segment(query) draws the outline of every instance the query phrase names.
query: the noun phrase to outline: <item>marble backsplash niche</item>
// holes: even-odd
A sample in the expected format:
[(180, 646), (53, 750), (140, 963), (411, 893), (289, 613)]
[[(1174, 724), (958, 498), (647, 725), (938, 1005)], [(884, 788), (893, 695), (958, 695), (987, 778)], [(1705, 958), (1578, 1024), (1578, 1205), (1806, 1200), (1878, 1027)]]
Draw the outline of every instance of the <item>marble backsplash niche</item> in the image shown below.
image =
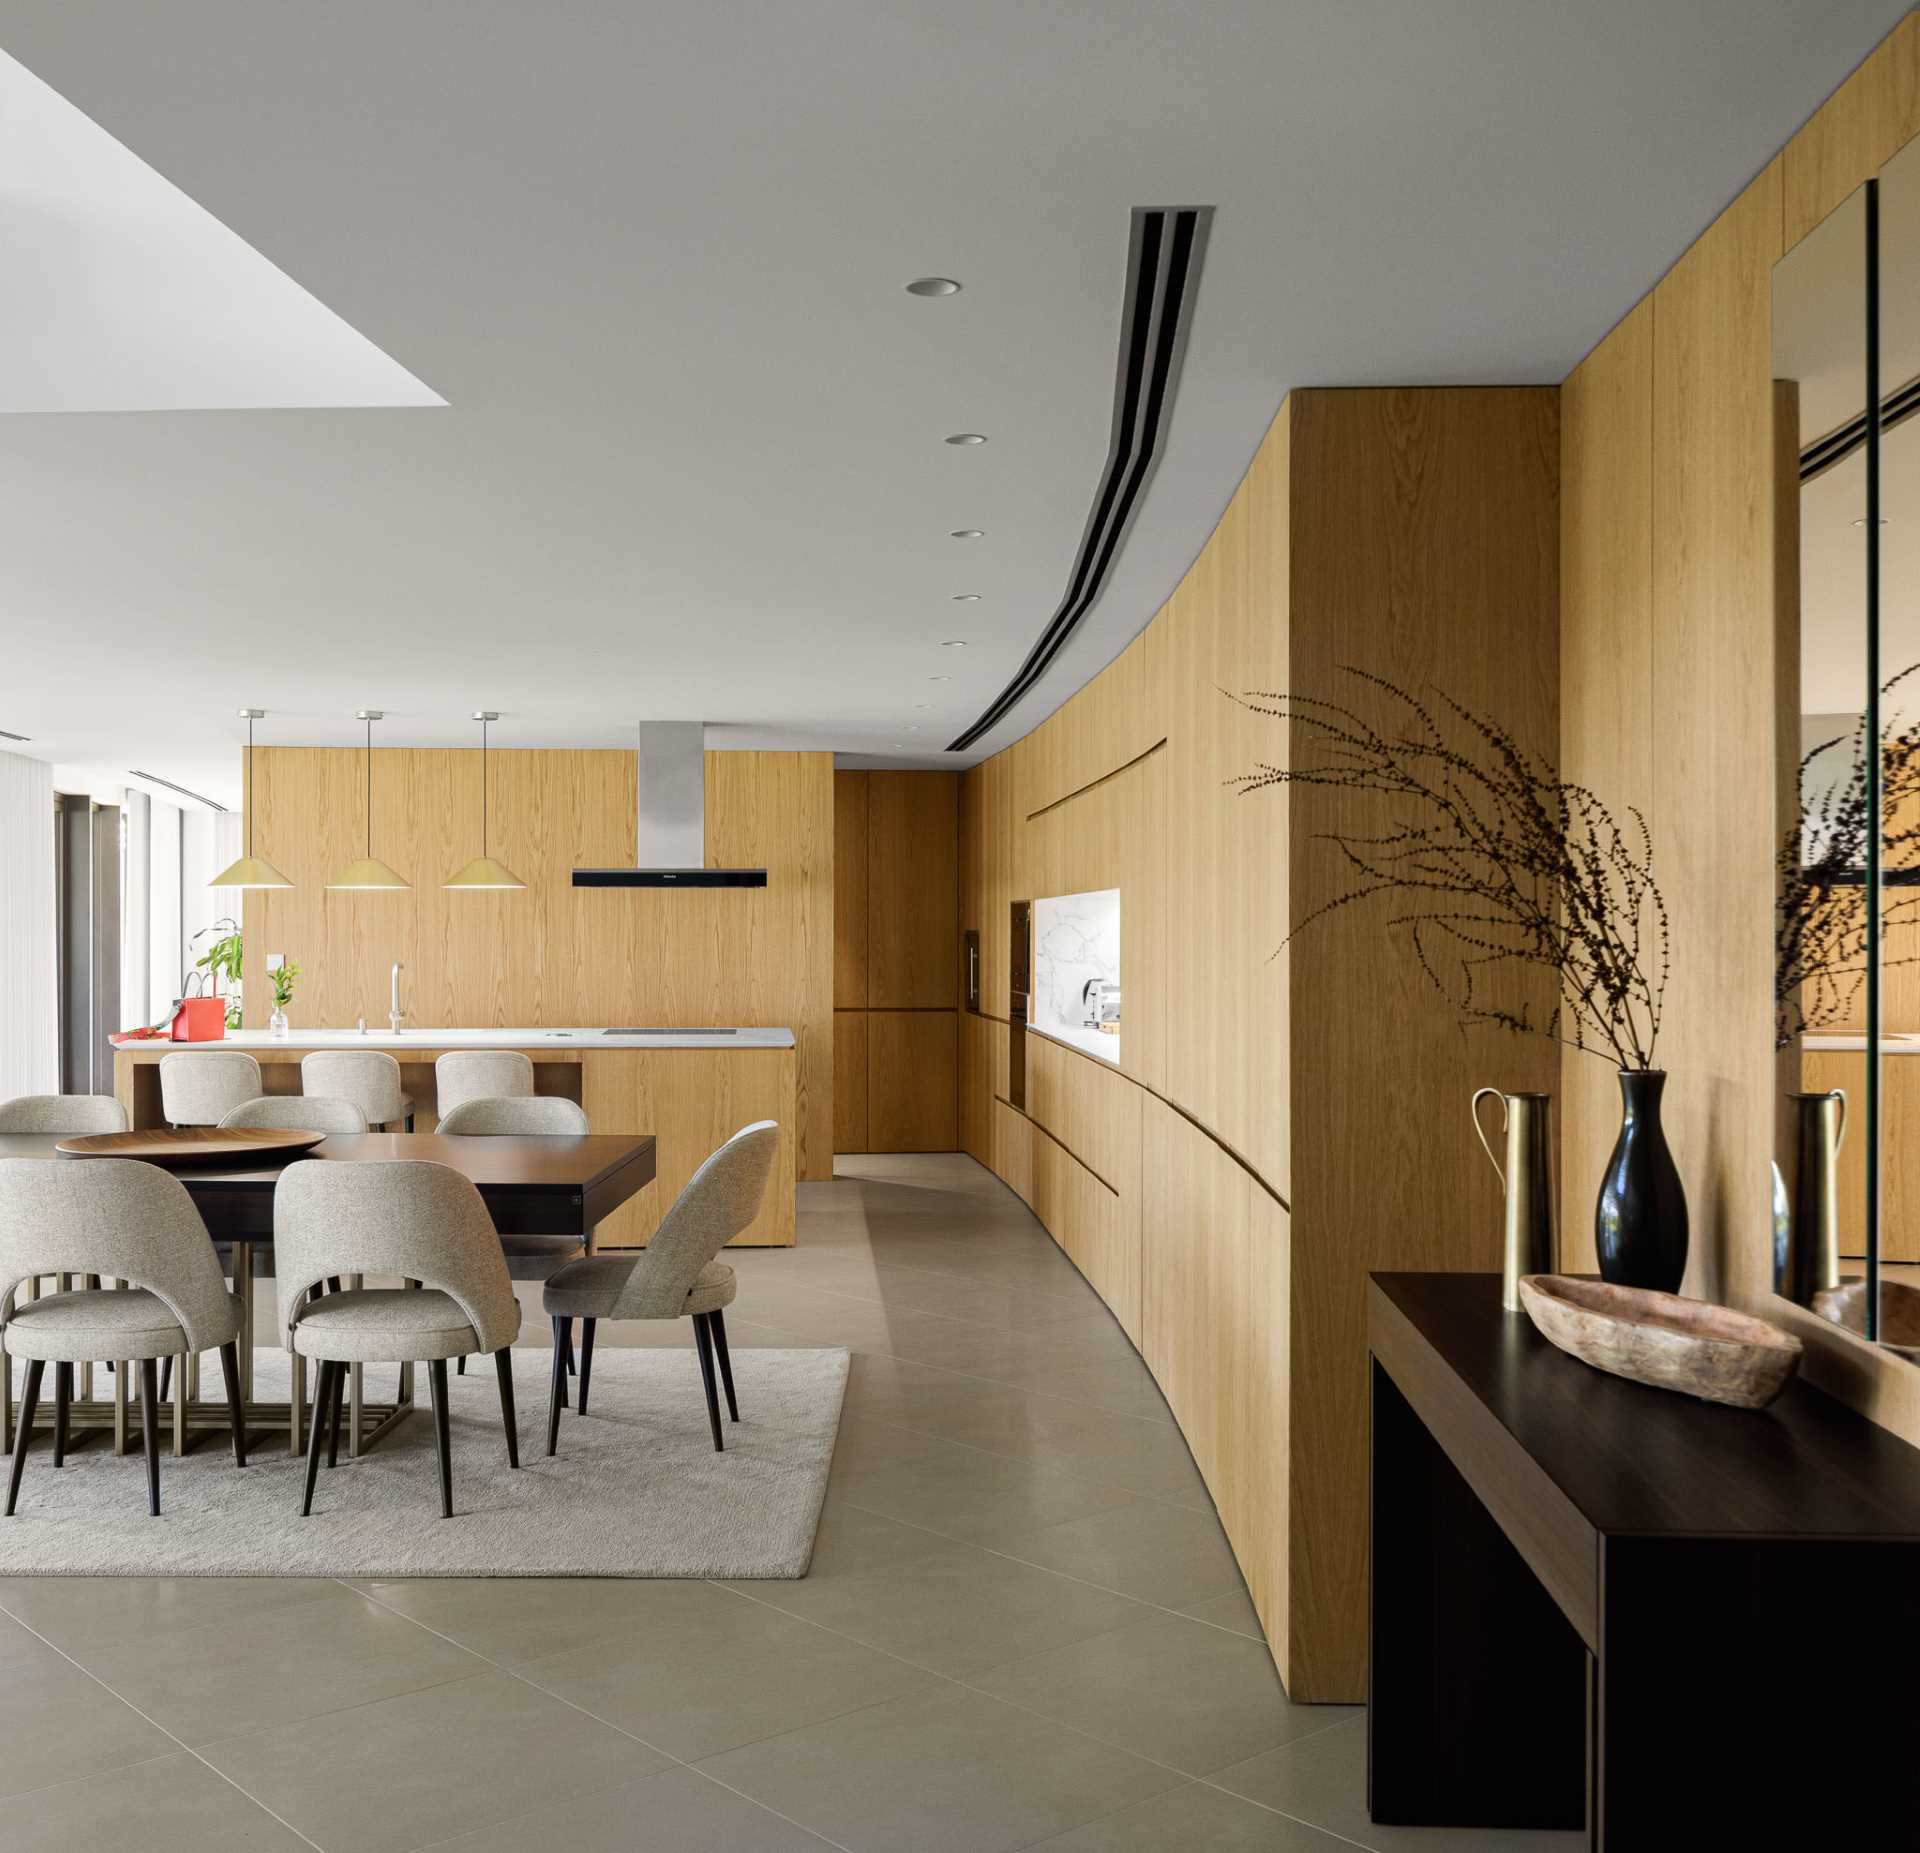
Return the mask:
[(1120, 985), (1120, 890), (1112, 889), (1033, 900), (1032, 906), (1033, 964), (1031, 1027), (1107, 1062), (1119, 1063), (1120, 1039), (1117, 1023), (1097, 1028), (1088, 1020), (1093, 1013), (1086, 994), (1089, 982)]

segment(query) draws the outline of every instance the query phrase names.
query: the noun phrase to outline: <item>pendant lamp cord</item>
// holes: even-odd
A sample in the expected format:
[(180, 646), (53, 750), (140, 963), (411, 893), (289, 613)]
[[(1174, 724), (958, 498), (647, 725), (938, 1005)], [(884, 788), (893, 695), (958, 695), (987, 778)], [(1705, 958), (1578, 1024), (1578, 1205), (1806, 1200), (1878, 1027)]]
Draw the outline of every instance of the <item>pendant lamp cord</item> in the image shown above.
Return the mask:
[(254, 782), (253, 734), (254, 725), (253, 717), (248, 715), (248, 727), (246, 801), (247, 856), (250, 860), (252, 856), (255, 787)]
[(366, 723), (366, 854), (371, 860), (371, 718)]
[(482, 723), (483, 731), (482, 763), (483, 829), (482, 849), (484, 858), (488, 849), (488, 802), (487, 761), (488, 721), (483, 717)]

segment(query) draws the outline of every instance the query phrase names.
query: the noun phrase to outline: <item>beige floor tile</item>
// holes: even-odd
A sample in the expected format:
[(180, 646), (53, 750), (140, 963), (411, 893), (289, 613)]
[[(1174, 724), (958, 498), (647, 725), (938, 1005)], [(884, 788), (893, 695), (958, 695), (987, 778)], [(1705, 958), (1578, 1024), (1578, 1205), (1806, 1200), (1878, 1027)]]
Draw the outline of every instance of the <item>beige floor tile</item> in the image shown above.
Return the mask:
[(1361, 1716), (1220, 1771), (1209, 1778), (1215, 1785), (1335, 1833), (1375, 1853), (1578, 1853), (1588, 1845), (1583, 1833), (1389, 1827), (1372, 1823), (1366, 1811), (1366, 1721)]
[(432, 1853), (528, 1853), (528, 1848), (557, 1847), (568, 1853), (816, 1853), (830, 1844), (693, 1769), (673, 1769), (622, 1785), (564, 1808), (558, 1818), (548, 1811), (510, 1821), (440, 1844)]
[(935, 1677), (928, 1671), (744, 1596), (728, 1594), (724, 1603), (663, 1616), (655, 1627), (583, 1650), (528, 1662), (518, 1670), (523, 1677), (677, 1758), (691, 1760), (812, 1723), (923, 1687)]
[(1110, 1632), (967, 1676), (970, 1684), (1198, 1778), (1275, 1746), (1335, 1726), (1351, 1715), (1347, 1708), (1295, 1706), (1286, 1698), (1265, 1645), (1178, 1615), (1153, 1613)]
[[(175, 1753), (178, 1744), (80, 1670), (60, 1660), (48, 1662), (35, 1659), (0, 1670), (0, 1797)], [(5, 1843), (5, 1809), (0, 1809), (0, 1845)]]
[(1233, 1593), (1182, 1606), (1182, 1612), (1216, 1626), (1224, 1627), (1253, 1639), (1265, 1641), (1265, 1633), (1250, 1595), (1243, 1589)]
[(657, 1753), (506, 1672), (491, 1671), (466, 1680), (222, 1742), (202, 1753), (216, 1768), (328, 1853), (402, 1853), (534, 1811), (570, 1809), (603, 1789), (668, 1766)]
[(974, 1547), (963, 1546), (849, 1579), (805, 1580), (765, 1586), (764, 1600), (944, 1675), (959, 1676), (1013, 1657), (1104, 1632), (1150, 1611), (1125, 1598)]
[[(825, 1505), (816, 1532), (812, 1560), (804, 1582), (814, 1584), (850, 1578), (953, 1548), (953, 1541), (939, 1534), (867, 1511), (830, 1497)], [(782, 1585), (778, 1579), (744, 1579), (727, 1585), (745, 1595), (762, 1596)]]
[(945, 1420), (971, 1402), (996, 1393), (999, 1387), (989, 1380), (889, 1356), (861, 1352), (853, 1354), (842, 1417), (881, 1422), (932, 1433), (931, 1423)]
[(182, 1742), (196, 1746), (474, 1675), (486, 1664), (475, 1655), (341, 1585), (324, 1598), (120, 1644), (73, 1649), (80, 1665)]
[(1179, 1784), (1175, 1774), (977, 1693), (949, 1688), (909, 1697), (728, 1753), (705, 1765), (715, 1776), (857, 1853), (1007, 1853)]
[(1190, 1784), (1037, 1844), (1030, 1853), (1169, 1853), (1205, 1849), (1205, 1853), (1353, 1853), (1350, 1843), (1202, 1784)]
[(370, 1581), (361, 1585), (370, 1597), (490, 1660), (508, 1665), (587, 1647), (653, 1625), (662, 1615), (712, 1606), (726, 1599), (723, 1593), (704, 1581), (588, 1578), (425, 1578)]
[(143, 1578), (97, 1577), (0, 1577), (0, 1608), (63, 1649), (76, 1649), (92, 1643), (118, 1643), (187, 1630), (328, 1595), (338, 1586), (328, 1579), (249, 1577)]
[(115, 1849), (117, 1853), (300, 1853), (308, 1844), (191, 1754), (179, 1753), (17, 1796), (7, 1802), (0, 1832), (8, 1853), (92, 1853), (96, 1849)]
[(1006, 1553), (1164, 1607), (1177, 1608), (1196, 1601), (1244, 1594), (1238, 1566), (1215, 1518), (1148, 1498), (1127, 1505), (1008, 1539), (995, 1546)]
[(1023, 1388), (1113, 1410), (1124, 1415), (1171, 1424), (1175, 1419), (1150, 1371), (1138, 1356), (1101, 1361), (1037, 1368), (1023, 1374)]
[(59, 1662), (62, 1658), (59, 1652), (23, 1623), (0, 1614), (0, 1670), (29, 1662)]

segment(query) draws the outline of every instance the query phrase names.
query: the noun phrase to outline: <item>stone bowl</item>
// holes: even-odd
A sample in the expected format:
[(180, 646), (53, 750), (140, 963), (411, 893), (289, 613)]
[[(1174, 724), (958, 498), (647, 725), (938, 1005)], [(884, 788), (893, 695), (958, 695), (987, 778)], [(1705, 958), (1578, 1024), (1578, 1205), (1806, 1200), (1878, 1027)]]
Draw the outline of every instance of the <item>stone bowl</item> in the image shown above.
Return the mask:
[(1638, 1382), (1737, 1407), (1763, 1409), (1779, 1395), (1799, 1367), (1804, 1347), (1799, 1339), (1758, 1318), (1719, 1305), (1676, 1295), (1559, 1275), (1531, 1275), (1518, 1281), (1521, 1302), (1537, 1329), (1556, 1346), (1593, 1367)]

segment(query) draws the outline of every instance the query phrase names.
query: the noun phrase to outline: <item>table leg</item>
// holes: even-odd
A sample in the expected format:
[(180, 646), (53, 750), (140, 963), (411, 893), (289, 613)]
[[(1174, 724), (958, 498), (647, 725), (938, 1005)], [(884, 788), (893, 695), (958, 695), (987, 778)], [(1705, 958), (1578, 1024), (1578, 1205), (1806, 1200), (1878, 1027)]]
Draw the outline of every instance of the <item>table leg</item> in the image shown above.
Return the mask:
[(1585, 1644), (1383, 1369), (1372, 1365), (1373, 1407), (1367, 1807), (1376, 1824), (1470, 1828), (1580, 1829), (1585, 1820), (1590, 1660)]

